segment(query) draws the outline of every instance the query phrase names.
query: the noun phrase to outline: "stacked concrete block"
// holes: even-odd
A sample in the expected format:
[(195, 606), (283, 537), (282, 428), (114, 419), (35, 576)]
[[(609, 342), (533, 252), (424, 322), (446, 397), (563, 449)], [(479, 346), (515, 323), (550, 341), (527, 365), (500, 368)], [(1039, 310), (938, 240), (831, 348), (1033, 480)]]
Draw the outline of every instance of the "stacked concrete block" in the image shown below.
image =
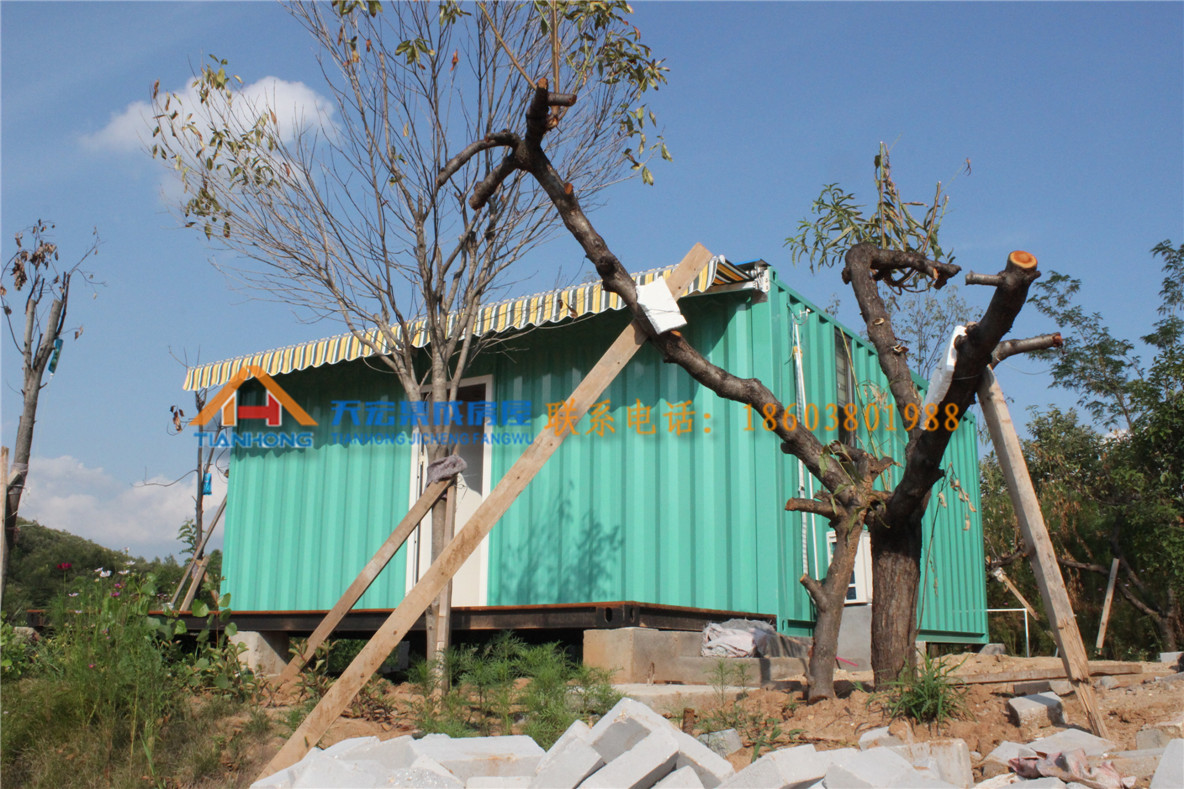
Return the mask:
[(867, 751), (856, 752), (847, 758), (834, 760), (827, 769), (823, 782), (826, 789), (925, 789), (952, 786), (927, 772), (916, 770), (908, 760), (888, 748), (874, 748)]
[(736, 729), (728, 729), (720, 731), (707, 733), (696, 738), (717, 754), (724, 758), (742, 748), (743, 744)]
[(1173, 739), (1184, 738), (1184, 709), (1173, 717), (1166, 720), (1144, 726), (1136, 735), (1136, 749), (1165, 748)]
[(1027, 746), (1042, 755), (1053, 753), (1074, 751), (1079, 749), (1085, 752), (1086, 756), (1100, 756), (1118, 749), (1117, 744), (1112, 741), (1099, 737), (1083, 730), (1069, 728), (1052, 735), (1029, 742)]
[(984, 778), (992, 778), (996, 776), (1010, 774), (1010, 769), (1009, 763), (1012, 758), (1037, 757), (1037, 752), (1025, 745), (1008, 741), (1003, 741), (985, 757), (982, 768)]
[(858, 742), (860, 750), (867, 750), (874, 747), (904, 745), (903, 741), (889, 733), (889, 726), (883, 726), (866, 731), (860, 737)]
[(1184, 786), (1184, 739), (1175, 739), (1168, 744), (1150, 784), (1150, 789), (1170, 789)]
[(888, 746), (888, 750), (906, 759), (916, 769), (933, 775), (945, 782), (966, 789), (974, 783), (969, 750), (967, 744), (962, 739), (935, 739), (928, 742)]
[(1031, 725), (1035, 726), (1056, 725), (1063, 725), (1064, 721), (1063, 706), (1059, 697), (1050, 692), (1015, 697), (1008, 700), (1008, 708), (1013, 721), (1020, 726)]

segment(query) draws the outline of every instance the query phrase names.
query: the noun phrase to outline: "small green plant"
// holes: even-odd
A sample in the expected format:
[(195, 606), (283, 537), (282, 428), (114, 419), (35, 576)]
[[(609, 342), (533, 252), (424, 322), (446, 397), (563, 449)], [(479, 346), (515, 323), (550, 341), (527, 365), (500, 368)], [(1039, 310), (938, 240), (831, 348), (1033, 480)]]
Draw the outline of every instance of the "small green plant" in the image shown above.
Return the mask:
[[(590, 669), (572, 661), (559, 644), (527, 645), (506, 632), (481, 647), (455, 647), (447, 651), (444, 658), (433, 663), (417, 660), (408, 672), (408, 679), (418, 690), (418, 699), (413, 704), (413, 717), (421, 731), (445, 733), (454, 736), (525, 733), (546, 749), (578, 718), (589, 720), (603, 714), (621, 698), (611, 686), (607, 672)], [(441, 677), (449, 676), (448, 690), (442, 690)]]
[(737, 702), (746, 697), (747, 693), (743, 691), (737, 699), (733, 697), (731, 688), (745, 686), (748, 681), (748, 672), (746, 666), (735, 663), (726, 658), (718, 658), (712, 668), (708, 678), (713, 689), (713, 705), (700, 719), (699, 726), (705, 732), (735, 729), (739, 732), (751, 724), (746, 714)]
[(942, 724), (961, 715), (965, 704), (965, 690), (955, 685), (950, 679), (952, 672), (962, 664), (951, 665), (939, 659), (933, 659), (923, 654), (921, 665), (912, 668), (906, 667), (898, 679), (890, 683), (887, 688), (873, 695), (869, 703), (877, 703), (891, 718), (906, 717), (922, 723)]

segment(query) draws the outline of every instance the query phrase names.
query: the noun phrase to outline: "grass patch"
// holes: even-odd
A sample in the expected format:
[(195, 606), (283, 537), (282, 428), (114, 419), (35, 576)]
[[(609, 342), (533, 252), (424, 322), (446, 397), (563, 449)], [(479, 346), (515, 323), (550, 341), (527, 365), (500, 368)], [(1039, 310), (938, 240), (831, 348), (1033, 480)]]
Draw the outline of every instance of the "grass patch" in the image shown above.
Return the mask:
[(923, 655), (921, 664), (914, 667), (906, 667), (898, 678), (881, 691), (874, 694), (869, 702), (878, 705), (884, 713), (893, 718), (905, 717), (921, 723), (940, 725), (963, 714), (965, 707), (965, 690), (952, 682), (949, 677), (961, 664), (947, 665), (945, 661)]

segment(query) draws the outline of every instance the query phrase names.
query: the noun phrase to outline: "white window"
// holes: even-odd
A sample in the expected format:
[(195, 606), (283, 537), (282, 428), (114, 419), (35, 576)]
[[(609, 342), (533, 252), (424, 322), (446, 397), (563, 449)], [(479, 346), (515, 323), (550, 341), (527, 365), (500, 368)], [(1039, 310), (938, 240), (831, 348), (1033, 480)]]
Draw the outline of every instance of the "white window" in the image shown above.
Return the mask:
[[(870, 602), (872, 597), (872, 578), (869, 533), (865, 530), (861, 536), (855, 562), (846, 597), (846, 604), (865, 604)], [(832, 557), (836, 543), (836, 536), (833, 530), (828, 532), (827, 539), (827, 551), (828, 565)]]

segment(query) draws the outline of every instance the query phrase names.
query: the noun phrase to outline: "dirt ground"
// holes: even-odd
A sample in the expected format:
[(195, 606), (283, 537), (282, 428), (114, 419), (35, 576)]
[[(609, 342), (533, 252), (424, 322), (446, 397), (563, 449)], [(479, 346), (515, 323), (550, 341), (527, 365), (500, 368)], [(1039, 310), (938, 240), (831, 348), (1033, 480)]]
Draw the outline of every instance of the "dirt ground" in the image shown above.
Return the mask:
[[(959, 719), (934, 727), (888, 719), (875, 702), (874, 694), (861, 689), (871, 685), (871, 672), (835, 672), (839, 697), (807, 706), (802, 688), (791, 687), (787, 690), (752, 690), (728, 711), (751, 724), (741, 734), (745, 747), (728, 758), (739, 770), (751, 762), (754, 744), (760, 751), (811, 742), (820, 750), (857, 746), (860, 735), (869, 729), (889, 724), (892, 733), (907, 742), (952, 737), (964, 739), (970, 750), (984, 757), (1002, 741), (1025, 742), (1056, 732), (1057, 728), (1017, 727), (1008, 717), (1006, 702), (1012, 695), (1012, 683), (965, 685), (965, 714)], [(1140, 673), (1115, 674), (1116, 687), (1096, 690), (1111, 738), (1124, 750), (1134, 750), (1136, 734), (1144, 725), (1161, 722), (1184, 711), (1184, 681), (1156, 682), (1155, 678), (1172, 674), (1173, 668), (1161, 663), (1133, 663)], [(372, 735), (385, 739), (415, 732), (410, 713), (414, 693), (410, 685), (399, 685), (390, 691), (395, 712), (381, 721), (344, 717), (334, 723), (320, 743), (323, 748), (345, 739)], [(956, 674), (977, 674), (1060, 668), (1059, 658), (1023, 658), (966, 654), (944, 658), (960, 664)], [(278, 733), (258, 746), (256, 753), (239, 767), (256, 775), (284, 741)], [(1086, 715), (1075, 693), (1063, 698), (1066, 723), (1088, 730)], [(276, 699), (270, 710), (277, 721), (284, 720), (297, 698)], [(700, 724), (712, 711), (709, 706), (695, 711)], [(759, 741), (770, 736), (775, 725), (781, 732), (772, 742)], [(277, 723), (277, 731), (289, 731), (283, 723)]]

